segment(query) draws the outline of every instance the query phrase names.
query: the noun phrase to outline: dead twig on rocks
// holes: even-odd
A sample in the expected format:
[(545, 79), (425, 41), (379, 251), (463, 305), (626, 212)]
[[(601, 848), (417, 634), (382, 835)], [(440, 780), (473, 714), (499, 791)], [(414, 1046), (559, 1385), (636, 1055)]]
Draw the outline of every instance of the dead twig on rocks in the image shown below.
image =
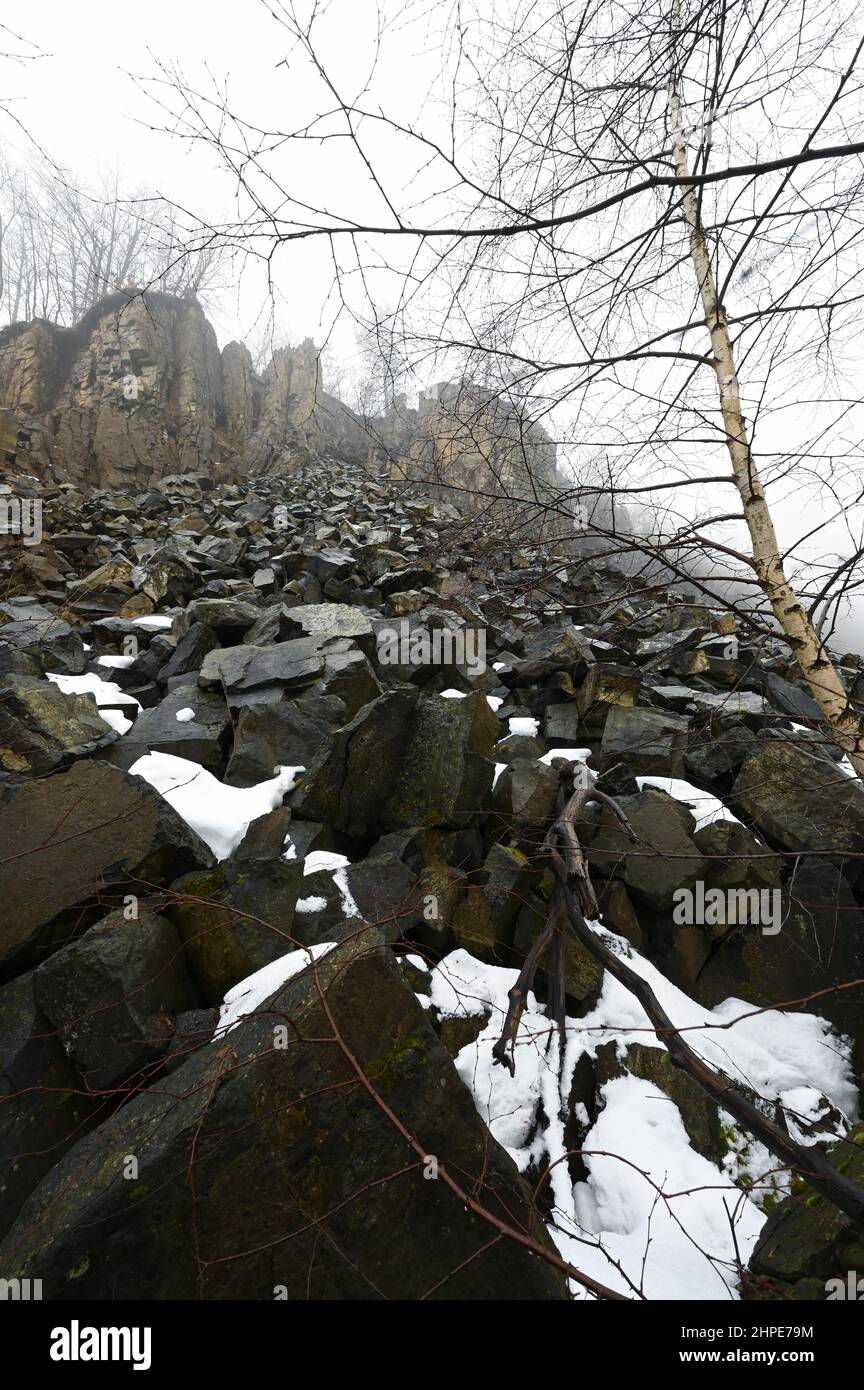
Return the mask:
[(567, 931), (639, 1001), (675, 1067), (683, 1071), (733, 1119), (768, 1148), (786, 1166), (856, 1222), (864, 1222), (864, 1190), (831, 1165), (819, 1148), (799, 1145), (740, 1092), (728, 1078), (714, 1071), (683, 1039), (648, 982), (606, 943), (590, 923), (598, 916), (597, 902), (575, 824), (587, 801), (600, 800), (614, 812), (633, 842), (638, 837), (615, 801), (589, 783), (579, 787), (568, 797), (565, 792), (566, 771), (558, 795), (558, 814), (542, 846), (556, 877), (546, 926), (533, 945), (508, 996), (510, 1002), (500, 1037), (493, 1048), (494, 1061), (515, 1074), (514, 1050), (519, 1024), (541, 955), (550, 947), (549, 996), (551, 1015), (564, 1035), (564, 954)]

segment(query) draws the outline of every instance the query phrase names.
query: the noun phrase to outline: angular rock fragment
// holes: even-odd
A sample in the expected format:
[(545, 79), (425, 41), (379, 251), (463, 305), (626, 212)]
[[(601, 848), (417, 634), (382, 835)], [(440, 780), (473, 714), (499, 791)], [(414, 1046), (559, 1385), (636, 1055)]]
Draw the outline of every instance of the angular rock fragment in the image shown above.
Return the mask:
[(91, 1091), (106, 1090), (139, 1073), (146, 1077), (148, 1068), (167, 1050), (173, 1031), (173, 1018), (196, 1003), (196, 996), (186, 968), (182, 945), (174, 927), (163, 917), (144, 908), (131, 920), (119, 909), (98, 922), (77, 940), (62, 948), (37, 968), (33, 981), (35, 1001), (56, 1030), (58, 1039)]
[(37, 963), (63, 942), (79, 934), (99, 912), (97, 904), (121, 900), (130, 893), (145, 896), (161, 885), (167, 885), (180, 873), (213, 863), (211, 851), (162, 798), (144, 782), (102, 762), (86, 761), (50, 778), (24, 784), (0, 804), (0, 840), (5, 850), (0, 865), (0, 897), (7, 909), (0, 917), (0, 977), (8, 979), (9, 971)]
[(24, 775), (43, 776), (61, 765), (106, 747), (116, 739), (116, 733), (101, 715), (91, 694), (65, 694), (55, 684), (27, 675), (10, 674), (0, 678), (0, 772), (16, 778)]
[(69, 1148), (99, 1116), (99, 1105), (86, 1095), (86, 1087), (63, 1049), (50, 1022), (35, 1004), (32, 971), (0, 987), (0, 1236), (16, 1220), (22, 1201)]
[(742, 764), (730, 794), (730, 804), (739, 815), (751, 822), (773, 843), (792, 850), (824, 850), (827, 846), (839, 858), (850, 855), (846, 870), (852, 882), (859, 882), (864, 871), (864, 788), (860, 782), (823, 758), (785, 740), (769, 739)]
[(688, 722), (686, 718), (640, 707), (614, 705), (608, 712), (601, 745), (603, 753), (613, 757), (623, 756), (633, 771), (644, 774), (681, 776), (688, 737)]
[[(262, 1298), (303, 1298), (508, 1298), (518, 1288), (520, 1301), (566, 1299), (565, 1278), (541, 1257), (552, 1244), (512, 1161), (491, 1137), (412, 993), (371, 934), (322, 959), (313, 978), (308, 970), (276, 990), (270, 1002), (226, 1036), (201, 1049), (155, 1089), (138, 1096), (61, 1161), (28, 1201), (0, 1251), (9, 1278), (39, 1274), (57, 1299), (148, 1298), (154, 1294), (153, 1271), (158, 1269), (160, 1298)], [(423, 1154), (434, 1154), (465, 1192), (481, 1191), (480, 1207), (531, 1236), (540, 1253), (498, 1235), (445, 1181), (423, 1181)], [(124, 1181), (121, 1161), (131, 1151), (139, 1160), (136, 1183)], [(282, 1023), (292, 1043), (274, 1048), (274, 1025)], [(203, 1288), (194, 1250), (207, 1251)], [(346, 1049), (325, 1041), (335, 1028)], [(410, 1134), (422, 1153), (405, 1143)]]

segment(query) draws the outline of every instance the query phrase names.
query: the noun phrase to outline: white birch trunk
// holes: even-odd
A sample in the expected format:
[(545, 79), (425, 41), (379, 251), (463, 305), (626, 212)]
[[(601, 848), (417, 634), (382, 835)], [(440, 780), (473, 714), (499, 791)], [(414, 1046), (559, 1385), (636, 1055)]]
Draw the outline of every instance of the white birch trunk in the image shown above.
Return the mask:
[[(754, 571), (836, 743), (846, 751), (859, 776), (864, 777), (864, 727), (849, 702), (841, 680), (811, 620), (786, 577), (771, 513), (751, 450), (748, 429), (742, 410), (736, 369), (725, 309), (718, 301), (717, 285), (701, 220), (696, 187), (691, 185), (683, 195), (683, 209), (690, 231), (690, 251), (713, 350), (713, 360), (728, 451), (751, 540)], [(667, 93), (676, 174), (683, 179), (690, 176), (683, 121), (679, 81), (673, 66)], [(675, 0), (674, 28), (678, 28), (678, 4)]]

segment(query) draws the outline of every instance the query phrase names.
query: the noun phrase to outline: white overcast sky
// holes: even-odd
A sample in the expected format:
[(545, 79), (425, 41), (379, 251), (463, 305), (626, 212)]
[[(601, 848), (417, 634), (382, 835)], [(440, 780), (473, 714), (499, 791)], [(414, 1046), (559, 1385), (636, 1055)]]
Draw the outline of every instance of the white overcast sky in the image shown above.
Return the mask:
[[(290, 46), (288, 35), (259, 0), (149, 0), (143, 5), (93, 0), (74, 6), (66, 0), (3, 0), (2, 24), (40, 47), (48, 56), (29, 63), (2, 63), (0, 94), (33, 138), (76, 180), (89, 184), (117, 165), (129, 186), (143, 186), (215, 219), (231, 215), (233, 185), (212, 152), (162, 133), (167, 118), (129, 74), (147, 78), (158, 74), (158, 63), (180, 63), (189, 82), (204, 89), (210, 78), (228, 82), (233, 108), (278, 129), (321, 108), (321, 91), (312, 89), (303, 67), (279, 65)], [(320, 343), (333, 317), (327, 301), (333, 276), (325, 248), (309, 245), (282, 253), (273, 272), (279, 299), (279, 326), (294, 342), (308, 336)], [(337, 0), (319, 27), (335, 76), (354, 92), (369, 71), (375, 49), (377, 8), (370, 0)], [(400, 28), (388, 39), (387, 92), (389, 107), (413, 115), (435, 72), (437, 54), (424, 26), (408, 35)], [(210, 310), (221, 342), (250, 333), (263, 302), (262, 279), (248, 274)], [(334, 150), (327, 149), (327, 179), (321, 182), (321, 200), (342, 197), (354, 205), (361, 193), (354, 161), (346, 161), (342, 178), (333, 178)], [(27, 154), (27, 139), (7, 121), (2, 134), (8, 155)], [(349, 350), (353, 340), (345, 327), (334, 342), (336, 352)], [(301, 171), (304, 191), (315, 184), (308, 167)], [(7, 37), (0, 50), (26, 51)], [(307, 156), (311, 164), (322, 157), (314, 145)]]

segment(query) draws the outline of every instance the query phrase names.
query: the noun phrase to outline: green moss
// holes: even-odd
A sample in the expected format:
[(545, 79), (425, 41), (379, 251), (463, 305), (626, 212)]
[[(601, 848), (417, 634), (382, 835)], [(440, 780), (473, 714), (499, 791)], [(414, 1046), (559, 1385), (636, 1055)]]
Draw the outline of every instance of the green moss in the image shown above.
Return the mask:
[(71, 1279), (76, 1279), (83, 1276), (90, 1267), (90, 1258), (89, 1253), (85, 1253), (77, 1265), (70, 1269), (68, 1276)]
[(384, 1094), (389, 1094), (398, 1084), (406, 1079), (420, 1066), (427, 1066), (428, 1060), (425, 1043), (417, 1037), (409, 1036), (400, 1041), (387, 1053), (375, 1059), (368, 1068), (368, 1076)]

